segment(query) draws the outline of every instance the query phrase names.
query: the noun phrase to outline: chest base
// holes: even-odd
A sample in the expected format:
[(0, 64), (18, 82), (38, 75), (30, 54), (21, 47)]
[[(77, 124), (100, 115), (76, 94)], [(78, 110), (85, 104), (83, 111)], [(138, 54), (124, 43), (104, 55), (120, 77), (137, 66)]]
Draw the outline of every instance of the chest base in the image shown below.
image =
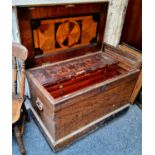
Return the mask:
[(86, 136), (94, 131), (95, 131), (104, 125), (105, 123), (119, 115), (126, 112), (130, 106), (131, 105), (127, 103), (119, 108), (109, 113), (102, 117), (101, 117), (94, 121), (73, 132), (66, 136), (56, 141), (53, 139), (48, 130), (40, 118), (35, 109), (31, 106), (30, 107), (30, 111), (31, 115), (36, 123), (38, 125), (40, 130), (44, 137), (46, 137), (46, 140), (54, 152), (59, 151), (65, 147), (70, 145), (74, 142)]

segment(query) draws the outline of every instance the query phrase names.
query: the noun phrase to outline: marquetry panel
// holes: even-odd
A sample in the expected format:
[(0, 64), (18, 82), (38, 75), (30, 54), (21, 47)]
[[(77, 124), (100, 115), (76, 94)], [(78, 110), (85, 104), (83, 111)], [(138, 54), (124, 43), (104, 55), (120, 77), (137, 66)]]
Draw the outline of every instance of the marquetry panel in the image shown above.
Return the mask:
[(97, 42), (97, 25), (98, 15), (90, 15), (88, 16), (84, 16), (74, 17), (64, 18), (52, 19), (32, 20), (33, 39), (35, 52), (36, 55), (45, 54), (64, 49), (67, 49), (72, 47), (76, 47), (84, 45), (86, 45)]

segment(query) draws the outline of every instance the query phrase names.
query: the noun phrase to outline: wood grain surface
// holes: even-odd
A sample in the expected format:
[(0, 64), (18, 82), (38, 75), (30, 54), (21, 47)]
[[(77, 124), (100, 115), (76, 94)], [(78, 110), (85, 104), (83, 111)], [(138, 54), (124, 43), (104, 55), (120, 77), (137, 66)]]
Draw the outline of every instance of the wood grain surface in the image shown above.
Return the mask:
[[(19, 26), (21, 37), (21, 42), (28, 48), (29, 52), (29, 56), (26, 65), (27, 69), (35, 66), (39, 66), (45, 63), (49, 62), (49, 63), (67, 59), (70, 58), (99, 50), (100, 50), (102, 45), (106, 20), (108, 5), (108, 3), (89, 3), (87, 4), (77, 4), (72, 7), (65, 7), (65, 5), (37, 7), (18, 7), (17, 9), (19, 22)], [(67, 28), (66, 32), (60, 33), (62, 31), (63, 27)], [(56, 23), (54, 27), (52, 22)], [(68, 29), (70, 26), (70, 30)], [(71, 31), (71, 27), (73, 28)]]
[[(130, 100), (130, 98), (140, 71), (139, 69), (141, 65), (141, 57), (132, 53), (104, 44), (102, 44), (107, 13), (108, 3), (90, 3), (88, 4), (79, 4), (72, 7), (60, 6), (28, 7), (18, 7), (19, 23), (22, 41), (29, 49), (30, 53), (29, 59), (27, 63), (27, 67), (32, 69), (27, 69), (27, 76), (30, 86), (32, 101), (32, 105), (38, 117), (45, 127), (53, 140), (53, 146), (58, 149), (65, 146), (69, 143), (82, 136), (96, 126), (91, 124), (91, 123), (126, 105)], [(79, 133), (75, 132), (90, 124), (88, 129)], [(74, 136), (70, 136), (74, 133)]]
[[(79, 77), (83, 79), (81, 79), (73, 82), (72, 80), (68, 81), (64, 81), (63, 86), (67, 92), (67, 95), (61, 96), (54, 98), (54, 94), (50, 93), (51, 91), (55, 92), (60, 89), (60, 85), (54, 86), (48, 85), (44, 85), (32, 74), (36, 71), (39, 71), (39, 69), (43, 69), (43, 70), (47, 68), (52, 70), (52, 67), (59, 66), (70, 63), (77, 62), (78, 58), (67, 60), (66, 61), (45, 66), (35, 68), (27, 70), (27, 74), (30, 84), (32, 97), (32, 104), (41, 120), (43, 121), (49, 133), (55, 141), (59, 141), (59, 140), (77, 130), (103, 116), (115, 110), (124, 105), (130, 101), (130, 97), (134, 88), (137, 79), (139, 74), (139, 59), (138, 55), (130, 54), (120, 50), (107, 45), (105, 45), (104, 48), (105, 52), (102, 57), (104, 61), (102, 62), (108, 63), (104, 60), (104, 56), (108, 57), (111, 63), (109, 64), (117, 64), (118, 70), (121, 70), (117, 76), (113, 76), (108, 79), (103, 80), (96, 84), (90, 83), (89, 87), (84, 84), (92, 80), (100, 80), (97, 78), (103, 77), (102, 70), (98, 72), (92, 74), (90, 78)], [(39, 109), (36, 103), (39, 99), (43, 110)], [(66, 145), (68, 140), (61, 143), (60, 148)], [(74, 92), (71, 91), (72, 87), (77, 91)], [(89, 56), (82, 56), (86, 60)], [(90, 54), (93, 59), (95, 54)], [(76, 139), (76, 135), (71, 141)], [(116, 59), (117, 57), (121, 57), (121, 59)], [(79, 58), (81, 62), (82, 57)], [(115, 58), (116, 53), (118, 56)], [(61, 71), (61, 77), (63, 77)], [(84, 88), (81, 88), (83, 84)], [(90, 63), (92, 68), (93, 65)], [(94, 64), (97, 66), (97, 63)], [(59, 145), (56, 146), (59, 148)], [(111, 52), (109, 55), (109, 51)], [(86, 134), (85, 132), (82, 134)]]

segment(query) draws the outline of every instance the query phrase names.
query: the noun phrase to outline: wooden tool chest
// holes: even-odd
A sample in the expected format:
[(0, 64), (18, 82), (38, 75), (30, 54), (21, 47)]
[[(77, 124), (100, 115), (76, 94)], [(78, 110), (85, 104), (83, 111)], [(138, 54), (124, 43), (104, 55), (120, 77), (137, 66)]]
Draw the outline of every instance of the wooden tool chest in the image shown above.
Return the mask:
[(137, 79), (139, 74), (139, 69), (141, 65), (141, 57), (135, 53), (127, 52), (103, 43), (105, 25), (108, 7), (108, 3), (106, 1), (105, 3), (101, 3), (51, 6), (27, 7), (18, 7), (17, 10), (22, 44), (28, 48), (29, 52), (29, 56), (26, 63), (27, 71), (27, 78), (30, 86), (32, 105), (31, 110), (39, 125), (42, 131), (52, 148), (56, 150), (60, 149), (93, 130), (100, 123), (106, 118), (129, 106), (129, 101)]

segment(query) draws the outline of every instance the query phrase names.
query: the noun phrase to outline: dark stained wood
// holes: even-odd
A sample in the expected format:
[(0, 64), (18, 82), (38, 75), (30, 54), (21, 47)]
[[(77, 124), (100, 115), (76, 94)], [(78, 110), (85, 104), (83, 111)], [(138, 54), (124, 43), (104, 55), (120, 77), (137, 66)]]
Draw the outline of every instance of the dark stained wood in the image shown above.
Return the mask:
[(127, 111), (129, 107), (129, 104), (126, 104), (126, 105), (110, 113), (110, 117), (108, 116), (109, 114), (104, 116), (101, 120), (97, 120), (90, 126), (86, 126), (88, 127), (84, 128), (78, 132), (71, 135), (66, 139), (59, 141), (59, 143), (57, 143), (57, 141), (53, 143), (53, 139), (49, 134), (48, 130), (47, 129), (44, 125), (42, 121), (38, 116), (38, 115), (33, 108), (32, 106), (31, 109), (31, 113), (35, 121), (40, 128), (41, 131), (46, 138), (47, 141), (53, 150), (54, 152), (62, 150), (66, 145), (67, 147), (73, 143), (74, 142), (83, 138), (94, 131), (98, 129), (106, 123), (106, 122), (111, 120), (118, 116), (118, 115), (123, 113)]
[[(96, 108), (97, 104), (99, 106), (98, 108), (106, 111), (105, 112), (105, 113), (110, 112), (110, 110), (106, 108), (112, 108), (111, 111), (116, 108), (117, 110), (118, 106), (127, 103), (129, 100), (133, 89), (137, 78), (138, 76), (138, 72), (134, 72), (136, 73), (130, 75), (130, 76), (127, 75), (123, 78), (119, 78), (116, 81), (107, 83), (104, 90), (102, 87), (100, 87), (96, 89), (92, 89), (91, 92), (83, 93), (71, 99), (70, 100), (68, 96), (68, 100), (62, 102), (60, 101), (56, 105), (54, 102), (48, 103), (48, 106), (46, 106), (47, 102), (45, 102), (45, 98), (44, 93), (45, 89), (43, 89), (43, 87), (38, 86), (38, 83), (34, 83), (32, 77), (30, 80), (30, 85), (32, 94), (36, 94), (32, 99), (34, 100), (33, 105), (36, 110), (36, 102), (35, 97), (37, 94), (43, 104), (44, 110), (42, 111), (36, 111), (38, 112), (40, 117), (43, 121), (46, 126), (49, 130), (52, 136), (54, 131), (55, 134), (58, 133), (57, 136), (60, 137), (64, 134), (66, 135), (68, 133), (75, 130), (78, 126), (78, 123), (76, 127), (71, 125), (68, 126), (70, 127), (65, 126), (65, 130), (64, 132), (63, 127), (59, 127), (51, 129), (56, 122), (58, 123), (60, 122), (55, 119), (63, 119), (64, 116), (65, 121), (64, 119), (64, 123), (70, 120), (73, 116), (78, 117), (74, 115), (74, 113), (76, 114), (80, 112), (80, 110), (78, 111), (78, 109), (74, 107), (73, 110), (71, 107), (74, 106), (78, 107), (82, 110), (83, 108), (83, 111), (88, 112), (88, 108), (86, 111), (85, 107), (89, 108), (90, 112), (90, 120), (86, 119), (87, 115), (81, 120), (80, 118), (80, 122), (85, 124), (85, 121), (91, 121), (91, 120), (93, 116), (91, 116), (92, 110), (92, 108)], [(72, 112), (67, 114), (69, 115), (64, 115), (60, 117), (61, 112), (63, 112), (67, 113), (67, 106), (70, 110)], [(105, 104), (105, 108), (99, 108), (100, 107), (96, 102), (101, 104)], [(102, 101), (104, 100), (104, 95), (102, 94), (107, 94), (105, 98), (106, 101)], [(50, 107), (55, 110), (50, 112)], [(81, 105), (82, 106), (77, 106), (77, 102)], [(99, 112), (95, 110), (94, 112), (98, 113)], [(89, 105), (83, 106), (86, 104), (91, 104)], [(95, 103), (94, 101), (95, 97), (96, 98)], [(118, 100), (119, 104), (116, 101)], [(94, 103), (96, 106), (93, 106)], [(74, 112), (74, 110), (77, 111), (77, 112)], [(102, 112), (99, 114), (103, 114)], [(49, 118), (51, 118), (50, 120), (49, 122)], [(59, 133), (59, 129), (61, 130)], [(52, 138), (56, 138), (55, 136)], [(95, 113), (94, 116), (96, 117)], [(109, 104), (109, 106), (106, 105)], [(43, 118), (46, 117), (46, 119)], [(97, 97), (100, 96), (99, 98)], [(52, 115), (54, 116), (49, 116)]]
[(31, 72), (40, 83), (45, 86), (45, 87), (54, 98), (57, 98), (78, 90), (92, 85), (108, 79), (118, 75), (120, 74), (118, 70), (117, 69), (121, 68), (117, 65), (117, 61), (114, 60), (108, 57), (103, 53), (99, 52), (100, 53), (95, 52), (97, 53), (89, 56), (86, 56), (80, 58), (82, 59), (73, 60), (56, 64), (54, 65), (50, 65), (32, 70)]
[[(104, 75), (102, 74), (105, 71), (103, 70), (96, 72), (92, 72), (92, 78), (87, 77), (87, 78), (82, 77), (80, 82), (77, 78), (77, 81), (65, 81), (63, 86), (66, 91), (67, 95), (56, 98), (56, 96), (50, 92), (59, 90), (58, 86), (47, 84), (43, 85), (33, 74), (36, 70), (49, 68), (55, 66), (57, 66), (78, 60), (82, 60), (82, 58), (90, 57), (89, 55), (93, 57), (96, 54), (91, 54), (78, 58), (74, 58), (63, 62), (57, 62), (57, 63), (45, 66), (34, 68), (27, 70), (27, 76), (29, 80), (32, 98), (32, 105), (41, 120), (44, 124), (55, 143), (51, 142), (53, 146), (56, 150), (61, 148), (90, 131), (93, 126), (90, 126), (88, 130), (84, 130), (85, 132), (78, 133), (77, 130), (83, 127), (107, 114), (129, 103), (132, 92), (139, 74), (139, 64), (141, 59), (138, 55), (134, 54), (130, 54), (118, 49), (112, 47), (108, 45), (105, 45), (103, 50), (105, 50), (104, 55), (112, 60), (115, 65), (109, 66), (111, 70), (109, 70), (113, 73), (113, 67), (117, 66), (114, 70), (115, 72), (117, 67), (120, 71), (118, 75), (113, 76), (108, 79), (103, 80)], [(73, 133), (76, 132), (74, 136), (63, 141), (60, 140)], [(91, 83), (88, 88), (86, 83), (94, 80), (98, 83)], [(117, 53), (117, 57), (121, 57), (121, 59), (114, 59)], [(77, 90), (72, 92), (71, 90), (72, 88)], [(84, 89), (78, 89), (79, 87), (82, 88), (82, 84)], [(38, 107), (37, 102), (41, 102)], [(99, 81), (101, 77), (102, 81)], [(108, 53), (110, 50), (110, 54)]]
[[(138, 96), (139, 93), (142, 86), (142, 69), (141, 67), (141, 72), (140, 73), (137, 81), (134, 89), (130, 99), (130, 103), (134, 104), (135, 101), (137, 96)], [(125, 51), (129, 51), (127, 52), (134, 54), (132, 55), (137, 55), (137, 57), (142, 57), (142, 54), (134, 49), (133, 49), (130, 47), (126, 45), (122, 44), (118, 46), (120, 47), (119, 48)], [(142, 63), (141, 66), (142, 68)]]
[(79, 76), (95, 71), (102, 69), (106, 69), (106, 71), (110, 70), (112, 66), (113, 68), (117, 65), (117, 61), (114, 60), (106, 56), (105, 55), (105, 54), (101, 52), (97, 52), (91, 55), (86, 55), (80, 59), (74, 59), (66, 61), (62, 61), (61, 63), (56, 63), (54, 66), (53, 64), (37, 68), (37, 69), (31, 71), (32, 73), (38, 81), (44, 85), (59, 83), (63, 82), (64, 81), (76, 78)]
[(123, 42), (140, 50), (142, 50), (142, 0), (129, 0), (129, 5), (128, 3), (127, 11), (123, 28), (122, 33), (121, 39), (120, 42)]
[(96, 77), (92, 77), (92, 76), (88, 79), (77, 82), (73, 81), (74, 83), (64, 87), (63, 82), (61, 86), (63, 87), (56, 90), (52, 91), (54, 90), (50, 91), (50, 92), (53, 97), (56, 98), (63, 96), (76, 91), (84, 88), (95, 84), (98, 83), (102, 82), (108, 79), (118, 75), (118, 74), (117, 70), (114, 70), (114, 71), (107, 74), (103, 73), (99, 75), (96, 75)]
[[(52, 103), (54, 102), (53, 98), (52, 97), (40, 84), (29, 71), (26, 72), (28, 80), (30, 87), (30, 92), (32, 96), (31, 98), (32, 104), (32, 105), (37, 113), (38, 113), (39, 116), (44, 123), (44, 124), (48, 129), (50, 132), (50, 133), (54, 140), (55, 139), (55, 135), (54, 118), (54, 107)], [(43, 104), (42, 107), (43, 111), (42, 109), (41, 112), (37, 105), (37, 101), (38, 101)]]
[(106, 77), (106, 72), (108, 71), (104, 69), (91, 72), (92, 73), (88, 73), (84, 75), (80, 76), (70, 80), (67, 80), (58, 84), (53, 84), (45, 85), (45, 87), (48, 91), (52, 92), (51, 91), (59, 90), (58, 89), (66, 87), (77, 83), (83, 81), (89, 80), (91, 78), (95, 78), (96, 76), (100, 76), (104, 79), (108, 78), (106, 79), (108, 79), (111, 74), (118, 75), (116, 74), (120, 74), (119, 69), (121, 68), (117, 66), (118, 68), (118, 72), (116, 68), (116, 70), (111, 70), (112, 72), (109, 71), (108, 75)]
[[(63, 60), (77, 56), (83, 55), (83, 54), (97, 51), (97, 50), (101, 49), (103, 39), (104, 31), (103, 31), (105, 26), (107, 13), (108, 5), (108, 3), (102, 3), (96, 4), (98, 3), (93, 4), (89, 3), (91, 4), (77, 4), (73, 6), (75, 7), (66, 7), (66, 5), (56, 6), (32, 7), (34, 8), (23, 7), (19, 7), (18, 10), (19, 26), (20, 30), (22, 43), (28, 48), (29, 52), (30, 53), (28, 58), (26, 67), (28, 68), (41, 65), (44, 63), (54, 62), (58, 61)], [(95, 20), (99, 20), (97, 28), (98, 38), (97, 42), (92, 43), (89, 45), (84, 45), (80, 47), (75, 47), (68, 50), (63, 49), (63, 50), (50, 53), (37, 57), (35, 57), (35, 52), (33, 42), (37, 48), (38, 44), (36, 38), (34, 42), (33, 39), (33, 31), (32, 33), (31, 22), (33, 20), (61, 18), (59, 17), (72, 17), (85, 16), (89, 15), (95, 15), (99, 16), (99, 19), (95, 19)], [(35, 32), (34, 37), (37, 38), (36, 36), (37, 36)]]
[(39, 57), (35, 58), (33, 62), (33, 67), (42, 66), (40, 65), (49, 64), (55, 62), (56, 62), (69, 59), (75, 57), (82, 56), (82, 55), (95, 52), (98, 48), (99, 49), (97, 44), (92, 44), (94, 45), (90, 45), (82, 47), (71, 48), (67, 50), (57, 51), (57, 53), (50, 53), (50, 55), (46, 55)]
[(75, 99), (77, 99), (73, 104), (69, 104), (62, 108), (59, 108), (59, 110), (56, 110), (55, 116), (56, 116), (55, 120), (56, 124), (56, 136), (58, 139), (63, 137), (68, 134), (93, 121), (102, 116), (103, 116), (109, 112), (111, 112), (116, 109), (120, 107), (129, 101), (133, 89), (136, 82), (137, 77), (137, 73), (136, 76), (130, 76), (126, 82), (122, 79), (120, 83), (118, 84), (116, 80), (117, 86), (110, 88), (110, 86), (107, 86), (106, 91), (101, 91), (100, 89), (100, 93), (97, 94), (89, 97), (87, 95), (83, 100), (79, 100), (80, 96), (79, 96)]

